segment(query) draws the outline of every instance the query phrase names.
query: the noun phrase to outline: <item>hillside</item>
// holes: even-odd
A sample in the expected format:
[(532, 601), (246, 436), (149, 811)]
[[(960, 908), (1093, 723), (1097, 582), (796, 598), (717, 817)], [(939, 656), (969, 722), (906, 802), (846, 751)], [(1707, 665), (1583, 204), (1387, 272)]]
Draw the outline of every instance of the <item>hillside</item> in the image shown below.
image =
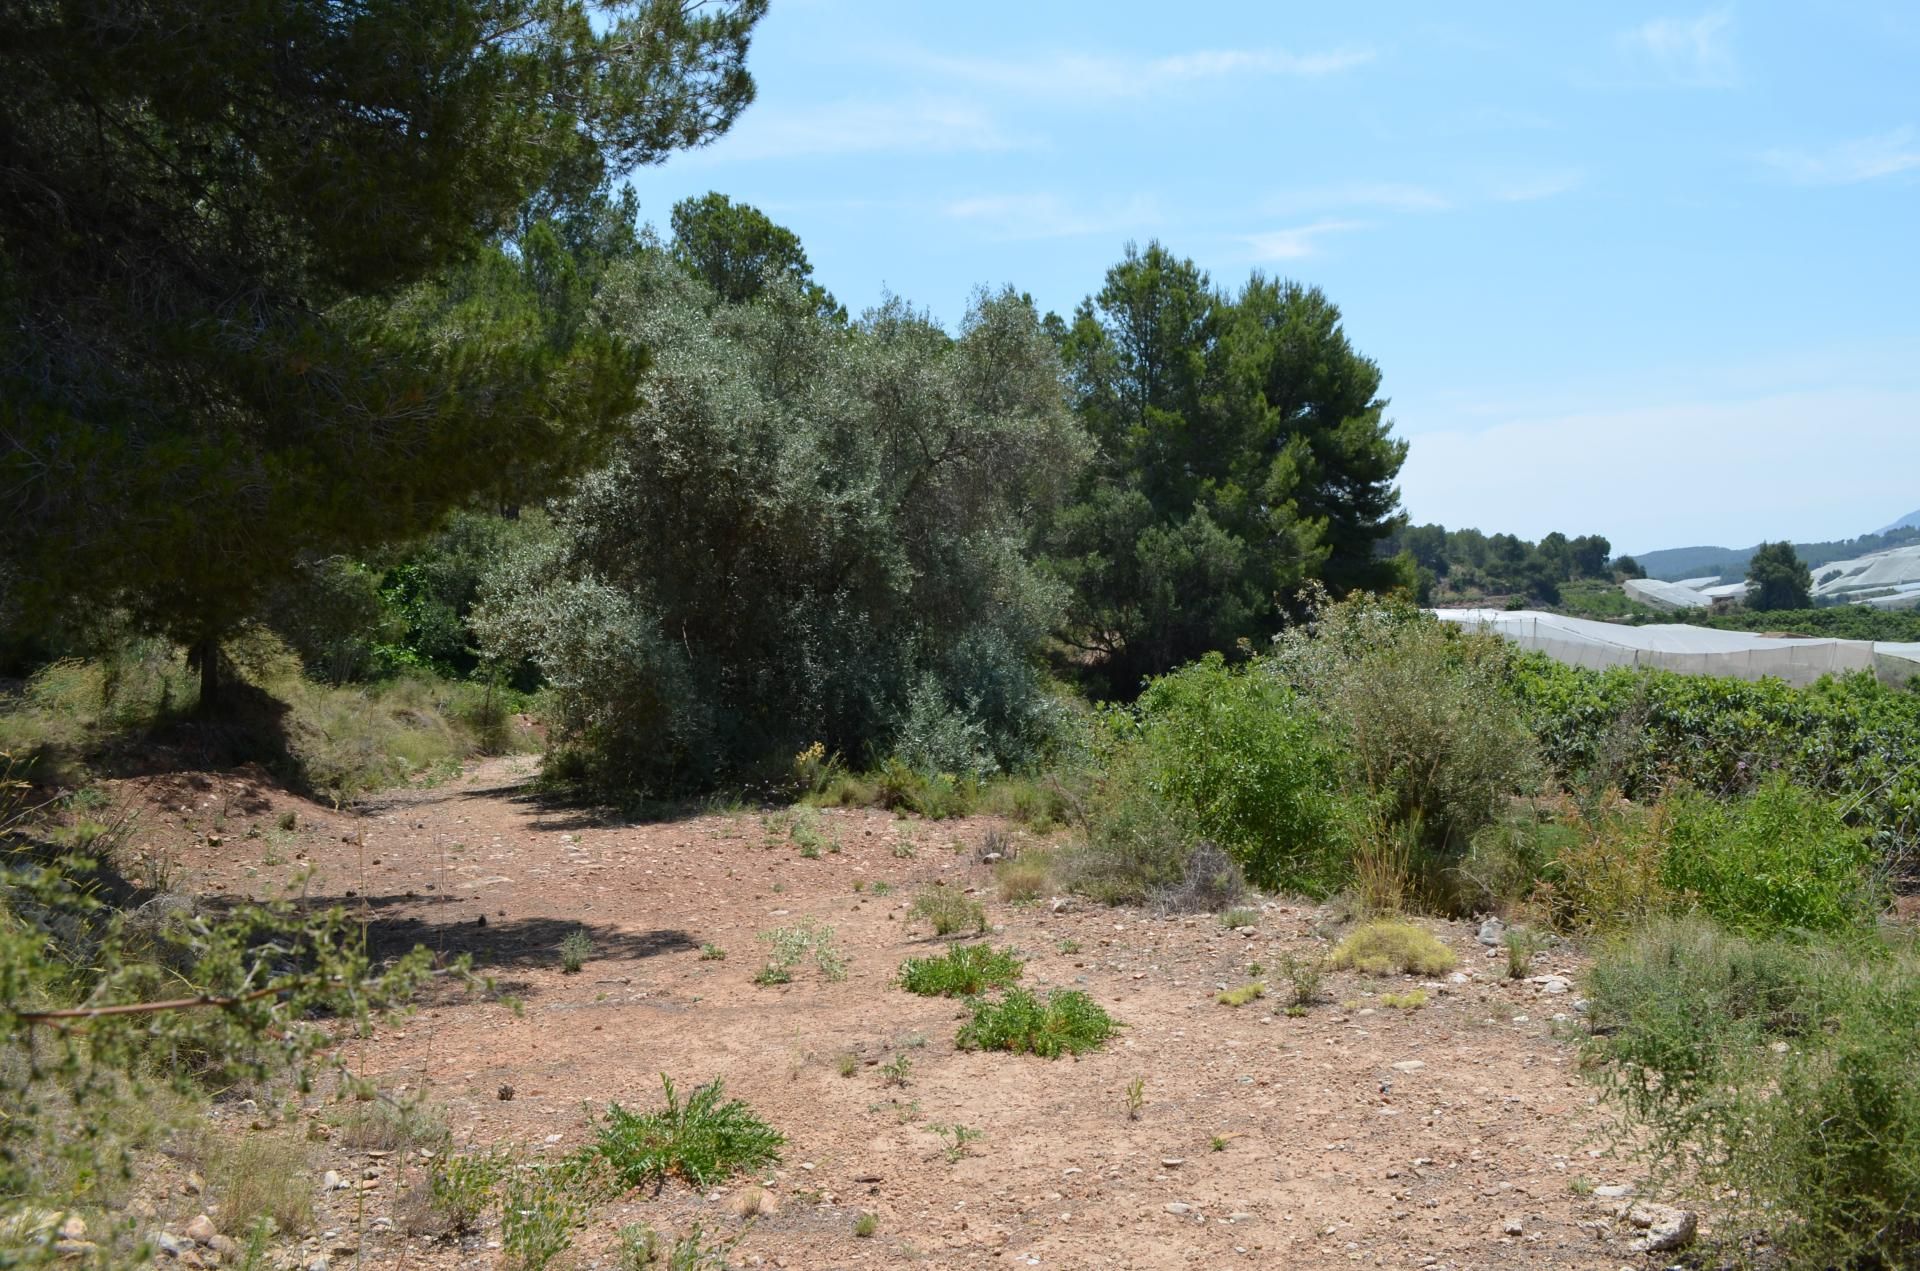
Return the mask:
[(1878, 531), (1878, 533), (1884, 535), (1903, 528), (1920, 528), (1920, 510), (1915, 510)]
[[(1757, 546), (1736, 549), (1716, 546), (1690, 546), (1643, 553), (1634, 557), (1650, 578), (1672, 581), (1715, 574), (1724, 577), (1743, 577)], [(1793, 544), (1799, 557), (1813, 569), (1829, 562), (1849, 559), (1920, 540), (1920, 510), (1879, 531), (1852, 539)]]

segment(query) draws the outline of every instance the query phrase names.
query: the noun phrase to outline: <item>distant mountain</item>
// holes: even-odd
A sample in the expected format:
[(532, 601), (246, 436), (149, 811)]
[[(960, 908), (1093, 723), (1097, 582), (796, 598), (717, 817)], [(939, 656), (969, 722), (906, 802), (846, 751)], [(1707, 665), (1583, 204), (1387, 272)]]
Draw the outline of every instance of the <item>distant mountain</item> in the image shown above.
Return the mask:
[[(1701, 546), (1663, 549), (1637, 555), (1635, 559), (1651, 578), (1672, 581), (1714, 575), (1731, 580), (1743, 579), (1752, 556), (1759, 549), (1757, 545), (1736, 549), (1714, 546)], [(1836, 560), (1845, 560), (1920, 540), (1920, 511), (1916, 511), (1878, 532), (1852, 539), (1793, 544), (1798, 555), (1811, 569)]]

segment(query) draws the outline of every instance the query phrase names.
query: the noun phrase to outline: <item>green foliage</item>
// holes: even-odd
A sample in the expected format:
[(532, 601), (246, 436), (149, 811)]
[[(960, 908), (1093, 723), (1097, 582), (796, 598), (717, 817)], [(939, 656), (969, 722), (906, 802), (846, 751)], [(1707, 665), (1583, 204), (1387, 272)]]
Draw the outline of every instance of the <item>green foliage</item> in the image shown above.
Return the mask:
[(1731, 935), (1702, 919), (1654, 922), (1612, 946), (1593, 969), (1588, 988), (1593, 1026), (1585, 1058), (1639, 1150), (1666, 1174), (1721, 1198), (1737, 1219), (1720, 1230), (1760, 1229), (1788, 1251), (1797, 1267), (1907, 1266), (1920, 1240), (1920, 972), (1911, 950), (1794, 944)]
[(1758, 611), (1807, 609), (1811, 604), (1812, 575), (1810, 568), (1801, 561), (1790, 542), (1760, 543), (1749, 563), (1746, 579), (1748, 586), (1745, 602), (1747, 608)]
[(1669, 785), (1684, 784), (1722, 798), (1750, 790), (1775, 771), (1837, 802), (1849, 824), (1867, 830), (1881, 857), (1894, 860), (1920, 842), (1920, 695), (1887, 688), (1864, 674), (1825, 680), (1811, 688), (1793, 688), (1776, 680), (1750, 681), (1624, 669), (1597, 672), (1559, 665), (1539, 654), (1517, 658), (1512, 681), (1549, 763), (1566, 781), (1598, 791), (1612, 786), (1632, 799), (1649, 799)]
[(1782, 632), (1809, 637), (1920, 644), (1920, 610), (1885, 610), (1862, 604), (1844, 604), (1812, 609), (1758, 611), (1744, 607), (1718, 611), (1687, 611), (1677, 617), (1690, 624), (1730, 630)]
[(959, 1123), (950, 1125), (930, 1124), (927, 1128), (941, 1137), (945, 1144), (942, 1155), (949, 1164), (956, 1163), (966, 1155), (970, 1146), (984, 1137), (983, 1132)]
[[(1171, 810), (1195, 833), (1223, 847), (1256, 886), (1324, 894), (1338, 886), (1344, 874), (1344, 857), (1339, 815), (1338, 760), (1323, 740), (1314, 716), (1300, 705), (1293, 691), (1263, 664), (1230, 668), (1219, 654), (1208, 654), (1199, 662), (1151, 681), (1132, 710), (1114, 711), (1108, 716), (1116, 756), (1109, 779), (1140, 783), (1146, 795)], [(1111, 838), (1126, 833), (1125, 822), (1142, 814), (1128, 807), (1126, 793), (1095, 806), (1091, 817), (1097, 838)], [(1118, 827), (1101, 825), (1108, 818), (1124, 823)]]
[(1692, 791), (1676, 797), (1665, 824), (1666, 841), (1660, 868), (1661, 883), (1678, 898), (1697, 905), (1729, 927), (1754, 932), (1789, 930), (1836, 933), (1871, 923), (1878, 907), (1870, 873), (1874, 854), (1863, 833), (1848, 827), (1834, 805), (1776, 774), (1745, 798), (1729, 802), (1716, 801)]
[(735, 204), (726, 196), (712, 191), (703, 197), (684, 199), (674, 205), (670, 215), (673, 238), (670, 250), (675, 261), (702, 281), (722, 302), (744, 305), (762, 295), (771, 279), (780, 278), (797, 285), (820, 316), (844, 323), (846, 312), (826, 291), (813, 282), (812, 267), (797, 236), (745, 203)]
[(1449, 601), (1484, 599), (1491, 595), (1515, 595), (1589, 616), (1625, 612), (1628, 606), (1612, 579), (1616, 569), (1607, 562), (1612, 545), (1600, 534), (1571, 538), (1555, 530), (1535, 544), (1509, 534), (1487, 535), (1476, 529), (1451, 530), (1437, 524), (1400, 526), (1387, 536), (1378, 550), (1387, 555), (1402, 553), (1431, 591), (1443, 593)]
[(670, 1079), (662, 1075), (665, 1108), (644, 1114), (630, 1113), (617, 1103), (610, 1104), (605, 1118), (596, 1128), (597, 1139), (591, 1150), (606, 1161), (619, 1181), (626, 1187), (657, 1186), (669, 1177), (678, 1177), (699, 1188), (778, 1160), (785, 1138), (753, 1114), (740, 1100), (723, 1100), (724, 1086), (719, 1078), (695, 1089), (682, 1103)]
[(1457, 962), (1456, 955), (1429, 932), (1410, 923), (1399, 921), (1375, 921), (1356, 929), (1342, 940), (1330, 956), (1330, 964), (1337, 968), (1351, 968), (1368, 975), (1383, 976), (1399, 973), (1432, 976), (1452, 970)]
[(618, 1233), (619, 1247), (616, 1260), (619, 1271), (726, 1271), (733, 1264), (728, 1260), (732, 1250), (746, 1238), (749, 1228), (744, 1228), (730, 1237), (711, 1236), (697, 1219), (669, 1246), (662, 1248), (657, 1232), (644, 1224), (632, 1224), (622, 1227)]
[(1254, 980), (1232, 989), (1223, 990), (1216, 995), (1216, 1003), (1234, 1007), (1244, 1006), (1264, 996), (1266, 991), (1265, 982), (1258, 980)]
[(983, 906), (951, 888), (935, 886), (917, 892), (907, 912), (907, 920), (925, 922), (931, 927), (935, 936), (943, 938), (964, 933), (984, 935), (989, 927)]
[(1006, 987), (1020, 976), (1024, 963), (1009, 949), (996, 950), (985, 944), (952, 946), (943, 956), (908, 960), (900, 968), (900, 984), (906, 991), (925, 996), (975, 996), (993, 989)]
[(672, 266), (641, 260), (617, 274), (603, 305), (609, 327), (658, 351), (648, 399), (628, 420), (609, 461), (555, 508), (552, 540), (514, 552), (495, 574), (475, 619), (488, 652), (506, 664), (529, 658), (549, 682), (558, 734), (585, 783), (615, 791), (669, 792), (733, 781), (786, 782), (794, 753), (817, 741), (825, 752), (878, 758), (907, 747), (903, 767), (930, 786), (1027, 765), (1039, 757), (1060, 714), (1035, 660), (1063, 605), (1063, 591), (1028, 561), (1031, 528), (1079, 464), (1083, 443), (1062, 401), (1054, 352), (1029, 302), (1012, 293), (977, 296), (956, 337), (897, 301), (846, 329), (820, 318), (789, 282), (775, 281), (755, 304), (728, 305)]
[[(12, 532), (1, 546), (12, 600), (36, 623), (78, 604), (116, 605), (200, 650), (207, 706), (218, 695), (218, 639), (256, 615), (298, 562), (357, 552), (426, 529), (439, 514), (485, 492), (529, 493), (587, 459), (634, 395), (645, 354), (627, 341), (566, 325), (547, 284), (587, 250), (573, 226), (617, 175), (723, 133), (753, 94), (743, 59), (766, 0), (689, 7), (663, 0), (547, 0), (326, 8), (291, 0), (232, 7), (167, 0), (101, 17), (55, 6), (11, 14), (0, 91), (11, 197), (0, 201), (0, 304), (11, 350), (0, 370), (0, 461)], [(516, 254), (500, 243), (516, 227)]]
[(1053, 1059), (1064, 1053), (1076, 1056), (1104, 1044), (1120, 1026), (1085, 993), (1078, 990), (1051, 990), (1044, 1002), (1024, 990), (1011, 988), (999, 1001), (975, 1001), (971, 1018), (959, 1031), (955, 1044), (962, 1049), (1005, 1050)]
[(822, 976), (832, 983), (846, 979), (846, 957), (833, 944), (834, 928), (809, 917), (798, 923), (760, 933), (759, 939), (770, 947), (769, 957), (753, 981), (764, 986), (789, 983), (795, 968), (810, 955)]
[(1533, 790), (1542, 775), (1537, 749), (1509, 688), (1513, 658), (1511, 646), (1491, 633), (1458, 630), (1402, 603), (1359, 597), (1319, 609), (1311, 625), (1286, 632), (1276, 643), (1274, 668), (1318, 711), (1331, 731), (1329, 745), (1346, 758), (1349, 779), (1368, 793), (1372, 806), (1393, 821), (1415, 827), (1429, 860), (1412, 862), (1432, 891), (1446, 884), (1432, 875), (1456, 866), (1475, 833), (1498, 818), (1514, 795)]
[(496, 1188), (513, 1166), (509, 1157), (498, 1151), (481, 1151), (442, 1156), (435, 1159), (428, 1177), (428, 1199), (431, 1209), (431, 1228), (450, 1233), (461, 1233), (475, 1228), (494, 1202)]
[(1280, 617), (1277, 598), (1313, 577), (1338, 590), (1386, 585), (1396, 570), (1376, 557), (1375, 544), (1394, 527), (1395, 477), (1407, 451), (1385, 418), (1378, 366), (1351, 348), (1336, 307), (1319, 290), (1253, 275), (1233, 297), (1214, 291), (1205, 273), (1156, 242), (1141, 252), (1130, 245), (1098, 293), (1079, 306), (1062, 345), (1077, 408), (1099, 450), (1075, 501), (1056, 521), (1051, 540), (1057, 571), (1074, 586), (1068, 637), (1091, 654), (1107, 693), (1128, 697), (1147, 675), (1160, 674), (1207, 651), (1227, 651)]
[(506, 1171), (500, 1185), (501, 1244), (511, 1265), (523, 1271), (542, 1271), (571, 1246), (574, 1232), (585, 1219), (586, 1199), (573, 1188), (572, 1172), (565, 1164), (550, 1166), (543, 1164), (521, 1164)]
[(1281, 953), (1276, 969), (1289, 983), (1290, 993), (1286, 1006), (1290, 1008), (1304, 1008), (1312, 1005), (1320, 999), (1327, 963), (1320, 957), (1302, 957), (1289, 953)]
[(592, 939), (584, 930), (576, 929), (568, 933), (560, 942), (559, 951), (562, 961), (562, 969), (564, 974), (575, 974), (581, 971), (586, 963), (594, 954), (594, 945)]

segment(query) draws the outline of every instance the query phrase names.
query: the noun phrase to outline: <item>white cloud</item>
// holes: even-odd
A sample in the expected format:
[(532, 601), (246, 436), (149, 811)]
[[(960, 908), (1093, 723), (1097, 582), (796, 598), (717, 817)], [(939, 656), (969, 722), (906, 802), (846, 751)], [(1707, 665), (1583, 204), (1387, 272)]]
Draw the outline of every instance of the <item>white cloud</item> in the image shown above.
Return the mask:
[(1139, 195), (1097, 208), (1077, 207), (1056, 193), (978, 195), (951, 201), (939, 208), (944, 217), (977, 225), (989, 239), (1017, 241), (1141, 232), (1161, 219), (1156, 201)]
[(1250, 248), (1253, 259), (1258, 262), (1280, 262), (1304, 259), (1318, 254), (1320, 247), (1318, 240), (1323, 236), (1367, 228), (1367, 222), (1351, 220), (1322, 220), (1305, 225), (1239, 236)]
[(1346, 71), (1374, 60), (1372, 49), (1354, 47), (1299, 54), (1278, 50), (1202, 50), (1152, 59), (1069, 53), (1034, 59), (988, 59), (909, 54), (903, 58), (925, 70), (1020, 95), (1049, 98), (1116, 99), (1144, 97), (1179, 85), (1242, 76), (1320, 77)]
[(1671, 82), (1692, 87), (1724, 87), (1738, 82), (1738, 67), (1729, 41), (1734, 18), (1731, 4), (1691, 18), (1666, 17), (1653, 19), (1623, 34), (1620, 42), (1632, 53), (1647, 60)]
[(1816, 151), (1783, 148), (1766, 151), (1760, 158), (1794, 182), (1811, 185), (1851, 184), (1877, 179), (1920, 168), (1920, 140), (1916, 140), (1914, 129), (1909, 125), (1882, 134), (1840, 142)]
[[(1637, 551), (1702, 542), (1739, 547), (1766, 538), (1824, 538), (1868, 532), (1915, 501), (1911, 474), (1920, 463), (1920, 389), (1798, 390), (1744, 399), (1631, 406), (1597, 412), (1533, 411), (1490, 427), (1422, 432), (1402, 426), (1412, 445), (1401, 479), (1404, 503), (1414, 520), (1513, 532), (1532, 539), (1552, 530), (1605, 533), (1620, 550)], [(1399, 415), (1408, 424), (1418, 409), (1403, 398)]]
[(694, 164), (763, 159), (885, 153), (925, 154), (1008, 151), (1037, 145), (1035, 138), (1009, 133), (991, 113), (972, 103), (927, 99), (907, 102), (851, 100), (813, 105), (790, 105), (748, 111), (727, 135), (710, 147), (676, 158), (677, 163)]

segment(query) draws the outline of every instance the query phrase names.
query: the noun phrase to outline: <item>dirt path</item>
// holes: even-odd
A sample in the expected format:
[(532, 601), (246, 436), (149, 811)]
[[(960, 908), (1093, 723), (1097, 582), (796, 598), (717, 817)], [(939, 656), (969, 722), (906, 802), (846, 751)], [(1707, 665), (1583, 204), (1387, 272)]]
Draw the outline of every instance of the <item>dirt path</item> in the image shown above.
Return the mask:
[[(1572, 1000), (1541, 985), (1510, 983), (1465, 925), (1433, 927), (1460, 954), (1462, 974), (1426, 985), (1431, 1004), (1413, 1012), (1376, 1006), (1375, 994), (1415, 984), (1331, 975), (1327, 1001), (1302, 1018), (1215, 1003), (1217, 988), (1246, 980), (1250, 963), (1325, 951), (1331, 919), (1309, 904), (1267, 903), (1254, 932), (1226, 932), (1214, 918), (1161, 919), (1133, 910), (1000, 904), (974, 851), (993, 821), (907, 822), (873, 811), (823, 812), (819, 828), (840, 848), (809, 860), (754, 813), (647, 824), (603, 823), (524, 798), (527, 760), (505, 760), (354, 815), (328, 814), (266, 789), (148, 788), (182, 840), (182, 864), (198, 887), (268, 896), (309, 866), (308, 894), (364, 907), (378, 944), (468, 953), (522, 1004), (447, 999), (344, 1051), (350, 1066), (390, 1090), (425, 1091), (444, 1105), (457, 1142), (564, 1152), (587, 1139), (586, 1105), (656, 1105), (663, 1072), (684, 1089), (717, 1076), (790, 1140), (735, 1264), (784, 1266), (1325, 1267), (1621, 1267), (1630, 1236), (1584, 1188), (1632, 1181), (1598, 1150), (1593, 1100), (1558, 1032)], [(901, 959), (938, 947), (902, 920), (915, 888), (934, 882), (978, 890), (1001, 942), (1025, 954), (1029, 987), (1082, 987), (1127, 1025), (1117, 1043), (1076, 1063), (955, 1051), (956, 1003), (911, 996), (889, 985)], [(323, 1194), (321, 1234), (303, 1252), (341, 1266), (490, 1267), (500, 1255), (480, 1237), (460, 1246), (401, 1236), (390, 1222), (398, 1192), (421, 1166), (384, 1160), (365, 1192)], [(572, 1253), (578, 1266), (612, 1266), (613, 1231), (626, 1222), (736, 1230), (744, 1180), (701, 1194), (676, 1185), (597, 1210)], [(852, 968), (842, 984), (803, 969), (788, 986), (756, 988), (757, 933), (806, 917), (831, 924)], [(576, 925), (588, 929), (597, 953), (578, 976), (560, 973), (556, 945)], [(950, 1163), (932, 1126), (961, 1123), (982, 1135), (963, 1158)], [(369, 1162), (327, 1143), (323, 1167), (357, 1179)], [(912, 1068), (904, 1089), (884, 1086), (880, 1063), (906, 1055)], [(1142, 1115), (1128, 1119), (1125, 1090), (1136, 1077), (1145, 1085)], [(1569, 954), (1553, 953), (1535, 970), (1576, 972)], [(853, 1234), (860, 1211), (880, 1217), (871, 1239)], [(272, 829), (286, 809), (301, 814), (298, 831)], [(836, 1059), (849, 1051), (862, 1061), (844, 1078)], [(207, 842), (216, 806), (225, 829)]]

